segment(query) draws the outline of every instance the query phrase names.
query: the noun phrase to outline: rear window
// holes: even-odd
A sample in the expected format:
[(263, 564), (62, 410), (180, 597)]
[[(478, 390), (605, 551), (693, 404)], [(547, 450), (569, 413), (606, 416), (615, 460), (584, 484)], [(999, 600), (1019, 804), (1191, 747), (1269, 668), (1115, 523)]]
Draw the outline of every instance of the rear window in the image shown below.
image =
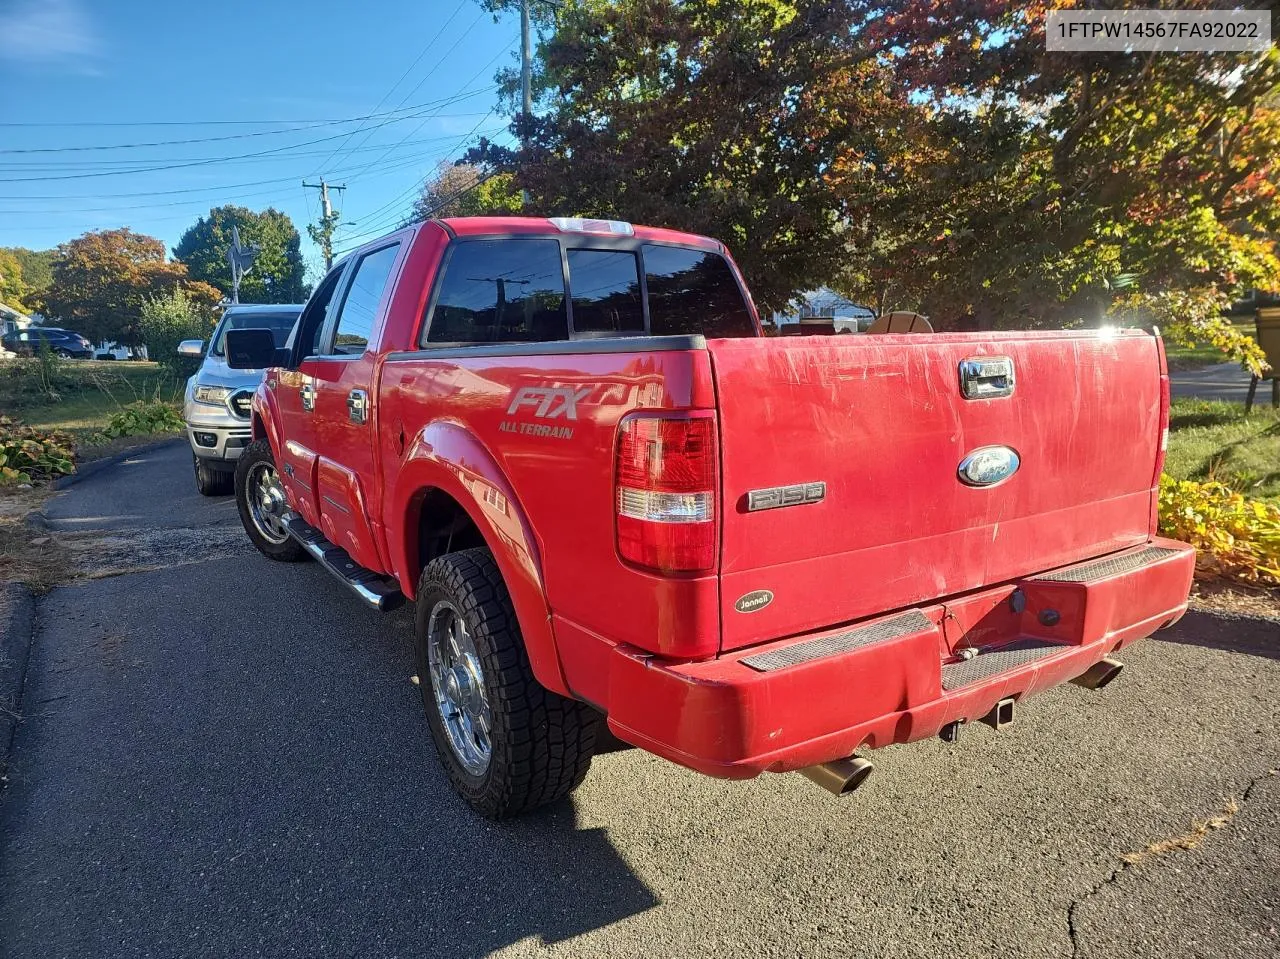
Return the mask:
[(743, 297), (726, 260), (717, 253), (687, 248), (645, 244), (643, 250), (650, 314), (651, 335), (702, 334), (710, 338), (750, 337), (755, 335), (755, 328)]
[(591, 249), (568, 249), (568, 254), (574, 333), (629, 334), (643, 333), (645, 328), (637, 259), (634, 252)]
[(507, 240), (470, 240), (455, 244), (445, 268), (427, 338), (428, 342), (448, 343), (542, 342), (568, 339), (568, 328), (563, 275), (559, 243), (553, 239)]
[[(562, 262), (560, 241), (551, 238), (460, 239), (451, 245), (422, 344), (495, 343), (562, 341), (574, 337), (701, 334), (714, 338), (756, 336), (756, 330), (749, 309), (727, 260), (717, 252), (652, 244), (624, 247), (566, 247)], [(641, 281), (643, 269), (648, 301), (647, 317)]]
[(218, 330), (210, 349), (211, 354), (215, 356), (224, 356), (225, 332), (230, 329), (269, 329), (272, 333), (277, 348), (283, 347), (298, 316), (298, 312), (275, 313), (252, 311), (228, 312)]

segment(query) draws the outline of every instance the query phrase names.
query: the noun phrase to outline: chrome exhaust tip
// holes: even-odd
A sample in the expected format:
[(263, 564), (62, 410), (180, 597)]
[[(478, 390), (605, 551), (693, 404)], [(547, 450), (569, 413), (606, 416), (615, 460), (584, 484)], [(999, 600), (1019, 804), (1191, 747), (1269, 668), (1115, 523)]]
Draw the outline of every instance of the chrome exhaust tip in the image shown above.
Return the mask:
[(985, 715), (979, 720), (994, 729), (998, 730), (1013, 723), (1014, 719), (1015, 700), (1011, 697), (1000, 701)]
[(1108, 657), (1101, 660), (1093, 665), (1084, 673), (1072, 679), (1071, 683), (1090, 689), (1100, 689), (1106, 686), (1118, 676), (1124, 667), (1123, 663)]
[(842, 759), (809, 767), (799, 770), (802, 775), (835, 795), (846, 795), (857, 789), (873, 772), (873, 763), (856, 755), (846, 759)]

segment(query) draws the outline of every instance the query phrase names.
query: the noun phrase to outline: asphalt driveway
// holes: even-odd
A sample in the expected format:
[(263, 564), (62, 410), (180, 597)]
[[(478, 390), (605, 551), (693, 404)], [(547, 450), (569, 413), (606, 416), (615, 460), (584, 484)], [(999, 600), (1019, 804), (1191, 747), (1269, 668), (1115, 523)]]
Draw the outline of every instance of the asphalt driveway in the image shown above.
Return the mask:
[(48, 510), (54, 525), (81, 538), (82, 562), (109, 575), (57, 589), (41, 599), (7, 791), (0, 800), (0, 946), (8, 957), (261, 956), (664, 956), (1091, 957), (1256, 957), (1280, 954), (1280, 700), (1280, 624), (1189, 615), (1177, 628), (1132, 649), (1124, 677), (1100, 694), (1069, 687), (1028, 700), (1005, 732), (971, 727), (954, 746), (934, 741), (876, 752), (876, 774), (854, 797), (838, 801), (795, 774), (736, 784), (703, 778), (635, 750), (598, 757), (588, 781), (568, 802), (506, 825), (480, 821), (452, 793), (438, 767), (414, 685), (408, 612), (382, 617), (365, 610), (314, 564), (273, 565), (247, 547), (230, 501), (197, 496), (186, 451), (178, 444), (128, 461), (61, 494)]
[[(1190, 370), (1176, 370), (1170, 373), (1171, 394), (1176, 397), (1196, 397), (1202, 399), (1237, 402), (1243, 404), (1247, 397), (1251, 376), (1242, 369), (1239, 363), (1232, 362), (1212, 365)], [(1270, 381), (1265, 381), (1259, 384), (1255, 401), (1258, 405), (1267, 405), (1270, 401)]]

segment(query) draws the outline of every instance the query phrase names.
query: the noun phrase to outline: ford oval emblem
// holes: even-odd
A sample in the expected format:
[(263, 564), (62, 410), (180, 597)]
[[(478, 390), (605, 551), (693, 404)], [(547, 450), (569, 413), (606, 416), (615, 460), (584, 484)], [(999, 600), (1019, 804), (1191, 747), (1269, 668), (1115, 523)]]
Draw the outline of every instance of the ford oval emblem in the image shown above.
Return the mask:
[(958, 469), (958, 478), (967, 485), (977, 487), (990, 487), (1005, 481), (1017, 471), (1020, 465), (1020, 459), (1016, 451), (1006, 446), (988, 446), (971, 451), (960, 463)]
[(770, 590), (762, 589), (743, 594), (735, 603), (734, 608), (741, 613), (751, 613), (764, 608), (773, 601), (774, 595)]

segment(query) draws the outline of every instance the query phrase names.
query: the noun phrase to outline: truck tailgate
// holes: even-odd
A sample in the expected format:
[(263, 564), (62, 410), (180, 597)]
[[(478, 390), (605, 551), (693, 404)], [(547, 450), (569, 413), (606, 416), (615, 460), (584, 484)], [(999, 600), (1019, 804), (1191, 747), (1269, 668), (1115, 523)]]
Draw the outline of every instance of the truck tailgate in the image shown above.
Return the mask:
[[(1157, 341), (1144, 333), (1101, 334), (1093, 332), (870, 335), (710, 341), (721, 430), (723, 521), (721, 563), (722, 649), (732, 649), (911, 605), (1055, 567), (1143, 542), (1150, 532), (1154, 474), (1160, 438), (1161, 388)], [(961, 395), (960, 363), (985, 356), (1011, 359), (1016, 383), (1008, 396), (969, 399)], [(970, 486), (958, 479), (958, 466), (972, 451), (993, 446), (1012, 449), (1021, 462), (1015, 473), (993, 486)], [(748, 494), (759, 490), (756, 507), (805, 497), (791, 487), (824, 482), (824, 495), (807, 485), (809, 503), (751, 509)]]

